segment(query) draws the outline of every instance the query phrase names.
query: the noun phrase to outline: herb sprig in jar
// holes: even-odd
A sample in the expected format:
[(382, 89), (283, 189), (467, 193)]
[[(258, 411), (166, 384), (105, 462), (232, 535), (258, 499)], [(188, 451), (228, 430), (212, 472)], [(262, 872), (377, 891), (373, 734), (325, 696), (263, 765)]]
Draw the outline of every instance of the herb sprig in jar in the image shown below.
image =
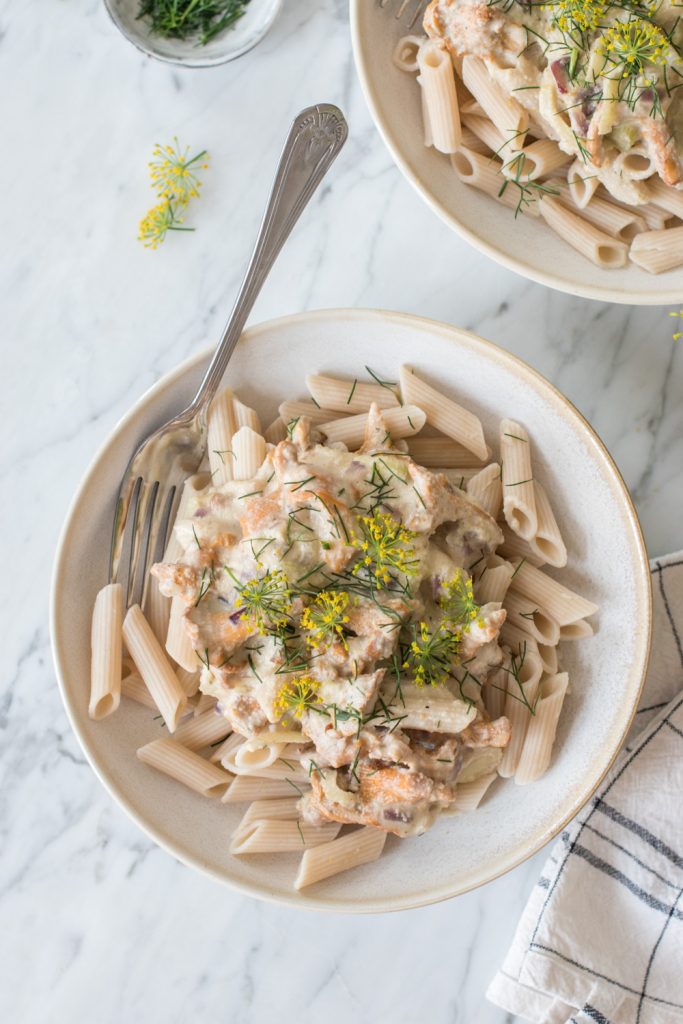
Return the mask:
[(151, 32), (165, 38), (189, 39), (196, 36), (200, 45), (205, 45), (226, 29), (234, 25), (245, 13), (249, 0), (141, 0), (138, 18), (149, 19)]

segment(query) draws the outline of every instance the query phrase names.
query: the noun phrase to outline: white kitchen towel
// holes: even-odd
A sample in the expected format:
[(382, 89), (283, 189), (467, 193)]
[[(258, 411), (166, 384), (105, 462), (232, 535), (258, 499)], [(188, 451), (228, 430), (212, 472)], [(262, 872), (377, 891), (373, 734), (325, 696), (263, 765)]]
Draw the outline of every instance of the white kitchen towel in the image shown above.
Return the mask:
[(652, 561), (653, 613), (652, 657), (639, 709), (625, 747), (597, 793), (556, 843), (525, 909), (510, 951), (486, 994), (495, 1004), (537, 1024), (681, 1024), (683, 1020), (683, 552)]

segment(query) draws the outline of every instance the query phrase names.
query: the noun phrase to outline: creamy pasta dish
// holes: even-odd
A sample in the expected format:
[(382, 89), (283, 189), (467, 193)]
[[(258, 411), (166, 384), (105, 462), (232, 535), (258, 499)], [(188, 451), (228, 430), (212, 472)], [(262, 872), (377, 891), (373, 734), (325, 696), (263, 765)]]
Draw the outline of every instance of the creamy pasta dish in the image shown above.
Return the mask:
[(519, 210), (541, 215), (551, 228), (600, 266), (623, 266), (628, 258), (654, 273), (683, 264), (683, 235), (678, 231), (683, 210), (683, 106), (679, 90), (683, 82), (683, 34), (678, 5), (668, 0), (547, 0), (431, 0), (424, 17), (425, 37), (405, 37), (396, 51), (395, 62), (406, 71), (417, 71), (422, 93), (425, 143), (452, 155), (453, 168), (460, 178)]
[[(557, 642), (590, 635), (594, 605), (541, 570), (542, 564), (565, 565), (567, 555), (548, 495), (533, 474), (531, 442), (522, 424), (503, 419), (499, 430), (500, 459), (493, 459), (478, 418), (404, 366), (398, 383), (347, 381), (319, 375), (308, 378), (311, 400), (282, 403), (278, 419), (263, 433), (256, 414), (226, 390), (215, 400), (210, 422), (207, 472), (188, 479), (164, 559), (152, 567), (154, 582), (144, 614), (136, 605), (123, 617), (121, 588), (113, 583), (98, 596), (93, 627), (92, 717), (104, 717), (123, 696), (159, 709), (171, 736), (154, 739), (137, 751), (140, 760), (205, 795), (250, 804), (229, 847), (234, 854), (304, 851), (296, 885), (300, 888), (379, 856), (388, 832), (402, 838), (423, 834), (441, 814), (473, 810), (499, 775), (530, 783), (547, 769), (568, 680), (558, 663)], [(98, 637), (115, 635), (117, 620), (128, 655), (122, 666)]]

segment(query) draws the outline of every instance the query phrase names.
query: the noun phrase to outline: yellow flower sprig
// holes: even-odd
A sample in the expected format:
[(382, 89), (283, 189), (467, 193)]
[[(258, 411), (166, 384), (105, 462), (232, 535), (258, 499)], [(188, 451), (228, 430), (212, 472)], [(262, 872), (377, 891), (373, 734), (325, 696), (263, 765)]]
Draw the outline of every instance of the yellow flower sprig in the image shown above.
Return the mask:
[(375, 511), (372, 516), (362, 516), (359, 521), (361, 532), (360, 537), (354, 535), (351, 540), (352, 545), (359, 551), (360, 557), (353, 568), (353, 575), (364, 576), (379, 589), (387, 586), (397, 573), (406, 576), (414, 575), (419, 567), (412, 542), (417, 535), (404, 527), (389, 514)]
[(304, 610), (301, 616), (301, 625), (303, 629), (307, 630), (306, 643), (315, 650), (327, 647), (339, 639), (347, 649), (348, 646), (344, 632), (345, 627), (349, 620), (347, 610), (349, 603), (349, 595), (344, 591), (327, 591), (323, 590), (318, 593), (312, 602)]
[(451, 631), (445, 622), (440, 623), (434, 631), (430, 631), (426, 622), (412, 623), (412, 637), (409, 644), (404, 650), (404, 659), (402, 667), (412, 672), (416, 684), (419, 688), (425, 685), (436, 686), (443, 684), (451, 671), (453, 663), (457, 656), (461, 635), (459, 630)]
[[(679, 318), (683, 321), (683, 308), (679, 311), (670, 311), (668, 316), (672, 317)], [(673, 340), (679, 340), (683, 339), (683, 330), (680, 330), (673, 333)]]
[(483, 626), (483, 621), (480, 616), (480, 607), (474, 599), (472, 579), (463, 569), (458, 568), (451, 579), (446, 582), (438, 602), (448, 622), (464, 631), (468, 630), (474, 621)]
[(208, 163), (199, 163), (208, 158), (205, 149), (189, 158), (189, 147), (181, 150), (177, 137), (174, 137), (174, 146), (155, 145), (152, 160), (149, 165), (152, 184), (160, 201), (140, 221), (138, 238), (147, 247), (155, 249), (165, 240), (168, 231), (193, 231), (194, 228), (182, 226), (185, 218), (179, 213), (186, 208), (190, 200), (199, 197), (199, 190), (202, 184), (196, 173), (199, 168), (207, 169)]
[[(605, 30), (598, 44), (598, 53), (602, 55), (611, 75), (615, 74), (622, 78), (632, 78), (642, 74), (648, 65), (666, 65), (671, 45), (666, 35), (658, 25), (638, 17), (633, 17), (626, 21), (617, 21)], [(650, 86), (651, 82), (648, 78), (644, 84)]]
[(291, 620), (292, 591), (286, 574), (280, 569), (267, 570), (263, 576), (251, 579), (242, 584), (226, 566), (227, 571), (235, 584), (238, 592), (235, 604), (237, 608), (243, 608), (253, 619), (260, 633), (264, 635), (281, 634)]
[(321, 683), (309, 675), (303, 675), (295, 679), (288, 681), (280, 690), (274, 702), (274, 710), (281, 716), (288, 713), (297, 718), (301, 718), (304, 712), (318, 705), (319, 701), (318, 691)]

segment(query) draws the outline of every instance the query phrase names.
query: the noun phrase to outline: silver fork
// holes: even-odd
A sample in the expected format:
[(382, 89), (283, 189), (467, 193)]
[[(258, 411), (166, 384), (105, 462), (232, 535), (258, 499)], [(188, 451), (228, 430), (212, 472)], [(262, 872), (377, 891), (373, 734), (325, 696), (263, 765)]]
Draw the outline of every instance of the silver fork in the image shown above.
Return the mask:
[(399, 20), (405, 18), (405, 25), (408, 29), (412, 29), (416, 25), (423, 14), (428, 4), (428, 0), (378, 0), (379, 7), (392, 14), (395, 19)]
[(120, 582), (123, 553), (128, 543), (126, 606), (130, 606), (139, 592), (139, 604), (144, 607), (150, 565), (158, 550), (163, 547), (178, 504), (183, 481), (198, 469), (206, 450), (207, 413), (251, 309), (279, 252), (314, 192), (346, 141), (348, 127), (342, 112), (332, 104), (317, 104), (302, 111), (294, 120), (284, 147), (254, 249), (230, 317), (197, 393), (189, 406), (150, 435), (135, 451), (124, 474), (116, 503), (110, 557), (109, 582)]

